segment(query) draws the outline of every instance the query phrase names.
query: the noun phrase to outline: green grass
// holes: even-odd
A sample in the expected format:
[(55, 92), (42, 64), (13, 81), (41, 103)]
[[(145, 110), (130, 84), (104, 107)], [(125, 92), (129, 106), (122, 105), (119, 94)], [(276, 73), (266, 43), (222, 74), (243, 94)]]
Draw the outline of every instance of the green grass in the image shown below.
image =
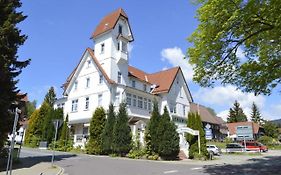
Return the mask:
[(222, 142), (209, 141), (208, 140), (207, 145), (215, 145), (220, 148), (222, 149), (226, 148), (226, 144), (228, 143)]
[(270, 145), (269, 147), (268, 145), (269, 149), (274, 150), (281, 150), (281, 145)]

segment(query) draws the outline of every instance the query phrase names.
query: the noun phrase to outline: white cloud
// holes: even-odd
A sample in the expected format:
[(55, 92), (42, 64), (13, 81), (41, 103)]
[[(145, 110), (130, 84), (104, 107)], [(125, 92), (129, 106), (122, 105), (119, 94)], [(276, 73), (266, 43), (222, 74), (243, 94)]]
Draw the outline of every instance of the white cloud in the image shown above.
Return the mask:
[(167, 48), (162, 50), (161, 53), (162, 58), (160, 59), (163, 61), (167, 61), (173, 66), (180, 66), (187, 81), (188, 81), (192, 80), (193, 74), (193, 70), (191, 65), (189, 64), (187, 59), (184, 59), (185, 56), (182, 51), (179, 47), (176, 47), (172, 48)]

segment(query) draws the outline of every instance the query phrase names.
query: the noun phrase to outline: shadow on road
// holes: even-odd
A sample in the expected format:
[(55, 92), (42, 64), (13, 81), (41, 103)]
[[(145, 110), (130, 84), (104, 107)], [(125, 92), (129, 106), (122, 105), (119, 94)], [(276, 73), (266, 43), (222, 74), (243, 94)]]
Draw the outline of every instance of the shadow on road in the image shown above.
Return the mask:
[[(44, 162), (50, 162), (51, 164), (51, 155), (47, 155), (49, 156), (36, 156), (20, 158), (18, 162), (13, 163), (13, 170), (23, 168), (28, 168), (33, 166), (39, 163)], [(64, 154), (62, 155), (55, 155), (55, 161), (59, 161), (64, 159), (72, 157), (76, 157), (78, 155), (72, 154)], [(0, 172), (6, 170), (6, 163), (4, 166), (0, 166)]]
[(204, 172), (211, 175), (224, 175), (228, 174), (235, 175), (280, 175), (281, 173), (281, 156), (266, 156), (268, 157), (258, 158), (254, 158), (247, 160), (250, 162), (245, 164), (235, 165), (228, 164), (222, 165), (210, 165), (204, 166)]

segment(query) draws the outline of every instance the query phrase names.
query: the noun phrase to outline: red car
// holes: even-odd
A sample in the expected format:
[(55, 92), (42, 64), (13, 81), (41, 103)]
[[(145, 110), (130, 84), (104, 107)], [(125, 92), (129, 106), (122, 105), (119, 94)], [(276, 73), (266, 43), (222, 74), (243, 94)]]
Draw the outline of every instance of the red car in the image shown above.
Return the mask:
[[(250, 151), (256, 151), (263, 152), (267, 152), (268, 150), (267, 146), (266, 146), (259, 142), (255, 141), (246, 141), (246, 149)], [(241, 143), (244, 147), (244, 142), (242, 142)]]

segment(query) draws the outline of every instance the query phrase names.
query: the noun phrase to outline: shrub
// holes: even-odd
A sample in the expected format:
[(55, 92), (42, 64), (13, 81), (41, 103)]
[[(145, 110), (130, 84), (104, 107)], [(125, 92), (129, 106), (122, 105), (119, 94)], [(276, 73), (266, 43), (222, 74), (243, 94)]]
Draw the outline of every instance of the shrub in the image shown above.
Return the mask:
[(144, 149), (140, 149), (138, 150), (130, 150), (129, 154), (128, 152), (128, 157), (134, 159), (139, 159), (144, 157), (145, 155), (145, 150)]
[(259, 138), (258, 141), (265, 145), (269, 146), (274, 144), (274, 139), (271, 137), (267, 136), (263, 136)]

